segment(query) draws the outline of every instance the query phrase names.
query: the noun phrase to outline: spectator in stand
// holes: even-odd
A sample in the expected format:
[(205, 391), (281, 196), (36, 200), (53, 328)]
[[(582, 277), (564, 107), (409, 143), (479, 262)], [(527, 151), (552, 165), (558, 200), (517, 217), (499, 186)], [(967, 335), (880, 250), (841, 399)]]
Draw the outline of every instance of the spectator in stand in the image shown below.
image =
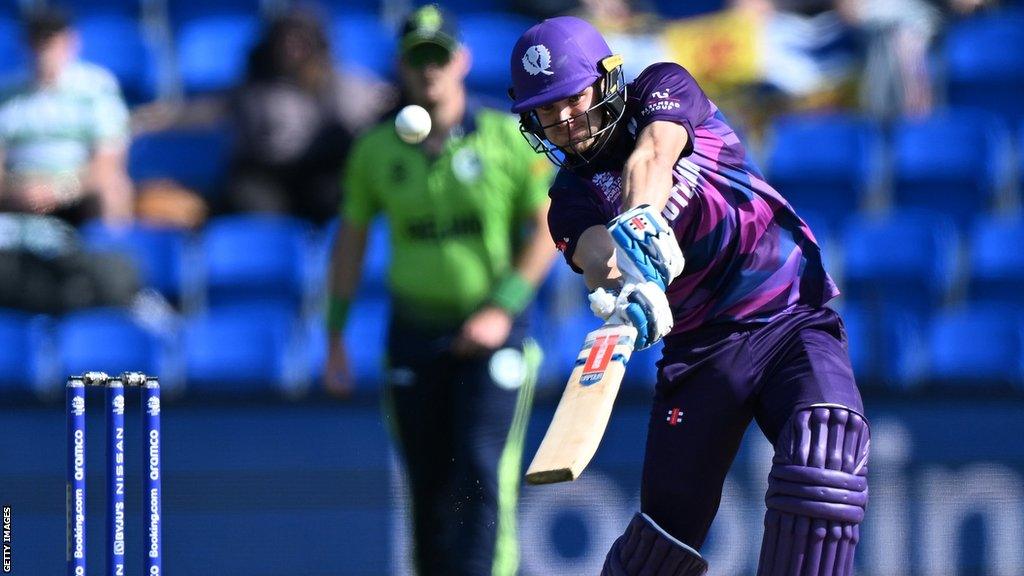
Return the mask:
[(327, 37), (320, 23), (309, 14), (294, 12), (281, 17), (270, 25), (263, 39), (250, 54), (247, 78), (233, 96), (229, 113), (239, 134), (227, 190), (227, 210), (233, 212), (266, 212), (291, 214), (321, 223), (335, 215), (340, 198), (339, 173), (353, 136), (343, 122), (342, 105), (337, 84), (341, 79), (334, 73)]
[(48, 9), (31, 14), (26, 21), (26, 37), (33, 59), (32, 74), (0, 90), (0, 208), (7, 211), (52, 215), (76, 225), (89, 218), (101, 217), (108, 222), (124, 222), (132, 217), (132, 186), (126, 170), (126, 153), (128, 141), (128, 112), (115, 78), (105, 69), (77, 60), (78, 38), (68, 17), (60, 11)]
[(669, 56), (662, 32), (663, 22), (657, 13), (645, 9), (645, 4), (637, 0), (580, 0), (578, 9), (570, 13), (592, 23), (602, 34), (617, 53), (623, 55), (625, 61), (624, 70), (627, 79), (631, 80), (649, 65), (666, 60)]
[(935, 103), (929, 60), (931, 47), (949, 19), (970, 14), (991, 3), (987, 0), (838, 0), (839, 7), (850, 22), (859, 29), (865, 39), (866, 57), (861, 93), (861, 104), (865, 111), (885, 121), (903, 115), (922, 116), (931, 112)]
[(192, 128), (218, 124), (227, 120), (237, 136), (221, 210), (230, 213), (266, 213), (289, 214), (320, 224), (336, 216), (340, 197), (339, 174), (353, 136), (367, 128), (396, 103), (395, 88), (382, 81), (351, 74), (334, 68), (329, 41), (318, 14), (296, 8), (270, 22), (259, 42), (250, 53), (244, 82), (227, 94), (208, 95), (182, 103), (158, 103), (137, 109), (132, 117), (136, 132), (149, 132), (175, 128)]

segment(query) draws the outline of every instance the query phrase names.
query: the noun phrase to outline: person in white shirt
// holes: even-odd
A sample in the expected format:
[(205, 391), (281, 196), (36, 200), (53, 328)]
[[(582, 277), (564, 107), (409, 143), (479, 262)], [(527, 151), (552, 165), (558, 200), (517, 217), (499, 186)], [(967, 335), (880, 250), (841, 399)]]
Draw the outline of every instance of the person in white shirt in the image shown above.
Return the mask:
[(32, 63), (30, 73), (0, 90), (0, 210), (54, 215), (76, 225), (89, 218), (101, 218), (109, 223), (128, 221), (132, 215), (132, 185), (126, 169), (129, 116), (115, 77), (104, 68), (77, 60), (79, 41), (69, 19), (59, 11), (45, 10), (31, 15), (26, 22), (26, 39), (31, 49)]

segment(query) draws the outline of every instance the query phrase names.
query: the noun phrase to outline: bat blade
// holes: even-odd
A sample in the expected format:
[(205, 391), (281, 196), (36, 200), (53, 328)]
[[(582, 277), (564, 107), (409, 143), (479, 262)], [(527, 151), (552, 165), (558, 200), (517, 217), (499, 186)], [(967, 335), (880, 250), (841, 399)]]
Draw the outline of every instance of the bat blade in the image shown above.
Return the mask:
[(575, 480), (592, 459), (604, 434), (637, 334), (633, 327), (618, 324), (606, 325), (588, 334), (549, 427), (526, 474), (528, 484), (545, 484)]

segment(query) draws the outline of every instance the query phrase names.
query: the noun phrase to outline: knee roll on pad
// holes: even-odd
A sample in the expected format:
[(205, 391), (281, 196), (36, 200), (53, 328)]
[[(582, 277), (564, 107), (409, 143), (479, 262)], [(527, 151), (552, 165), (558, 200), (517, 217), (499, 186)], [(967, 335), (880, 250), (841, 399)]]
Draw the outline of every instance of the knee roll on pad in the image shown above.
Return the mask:
[(821, 404), (802, 409), (792, 416), (778, 437), (766, 495), (765, 529), (757, 576), (849, 576), (853, 574), (853, 559), (868, 498), (867, 463), (870, 442), (868, 424), (862, 415), (844, 406)]
[(697, 551), (669, 535), (646, 514), (638, 513), (631, 520), (624, 534), (615, 541), (606, 558), (601, 576), (700, 576), (706, 572), (708, 565)]

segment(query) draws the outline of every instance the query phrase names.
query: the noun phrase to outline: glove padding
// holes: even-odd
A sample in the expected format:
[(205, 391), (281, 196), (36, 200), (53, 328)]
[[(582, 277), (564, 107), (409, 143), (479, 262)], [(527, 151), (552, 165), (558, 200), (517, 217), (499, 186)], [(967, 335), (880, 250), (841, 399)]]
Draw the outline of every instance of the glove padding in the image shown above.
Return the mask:
[(640, 283), (644, 281), (655, 282), (664, 292), (668, 286), (683, 270), (684, 256), (671, 228), (661, 215), (656, 213), (649, 205), (642, 205), (625, 212), (609, 222), (607, 228), (616, 246), (616, 259), (617, 265), (627, 282)]
[(598, 317), (605, 321), (633, 326), (638, 331), (633, 350), (641, 350), (654, 344), (667, 335), (673, 326), (673, 317), (665, 293), (653, 281), (652, 282), (627, 283), (617, 292), (598, 288), (589, 295), (591, 309)]

